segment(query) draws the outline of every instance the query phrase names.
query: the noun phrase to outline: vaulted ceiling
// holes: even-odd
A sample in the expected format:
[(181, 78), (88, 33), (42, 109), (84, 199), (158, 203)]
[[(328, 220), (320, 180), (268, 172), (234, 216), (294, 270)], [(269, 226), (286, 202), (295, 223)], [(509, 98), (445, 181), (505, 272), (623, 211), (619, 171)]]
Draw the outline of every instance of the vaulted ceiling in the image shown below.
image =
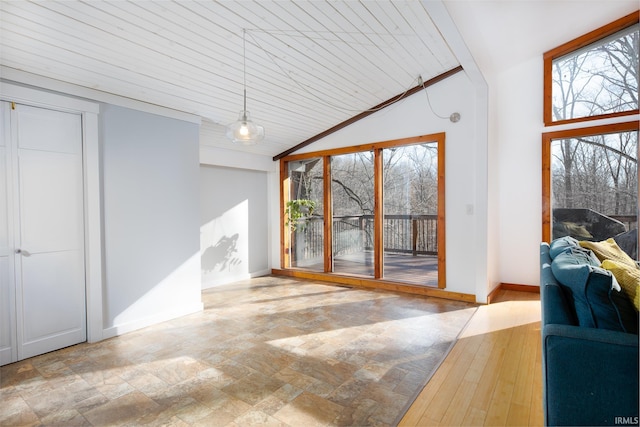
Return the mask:
[[(201, 144), (273, 156), (417, 85), (419, 76), (426, 80), (461, 65), (427, 11), (428, 0), (105, 0), (0, 0), (0, 65), (4, 78), (20, 72), (148, 103), (203, 117)], [(442, 0), (481, 70), (489, 73), (530, 58), (539, 58), (544, 51), (637, 9), (637, 0), (580, 1), (558, 0)], [(256, 146), (234, 146), (224, 135), (226, 125), (236, 120), (243, 105), (243, 59), (246, 63), (247, 106), (255, 122), (266, 127), (266, 141)], [(246, 30), (246, 57), (243, 52), (243, 30)]]
[(224, 136), (224, 126), (236, 120), (243, 105), (243, 29), (246, 29), (246, 69), (247, 107), (255, 122), (266, 127), (266, 141), (258, 146), (236, 148), (266, 155), (274, 155), (418, 84), (419, 76), (426, 80), (458, 66), (457, 61), (420, 1), (247, 1), (116, 1), (112, 0), (70, 1), (22, 1), (0, 1), (2, 51), (0, 60), (3, 66), (201, 116), (208, 131), (205, 144), (230, 148), (230, 143)]

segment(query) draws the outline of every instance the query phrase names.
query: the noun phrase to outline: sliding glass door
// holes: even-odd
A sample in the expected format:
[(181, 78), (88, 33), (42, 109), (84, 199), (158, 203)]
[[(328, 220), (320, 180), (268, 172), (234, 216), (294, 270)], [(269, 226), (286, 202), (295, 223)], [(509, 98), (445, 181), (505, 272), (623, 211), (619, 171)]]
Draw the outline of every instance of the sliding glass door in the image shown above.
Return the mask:
[(445, 288), (444, 187), (444, 133), (363, 145), (289, 156), (283, 159), (281, 165), (282, 193), (282, 267), (296, 269), (295, 275), (317, 279), (329, 279), (328, 274), (357, 277), (358, 281), (382, 281)]
[(285, 224), (290, 231), (290, 261), (291, 267), (300, 268), (316, 271), (324, 271), (324, 221), (323, 210), (324, 206), (323, 195), (323, 158), (313, 158), (288, 163), (288, 173), (290, 185), (290, 192), (285, 211)]
[(384, 192), (384, 278), (389, 280), (436, 286), (438, 282), (438, 241), (437, 237), (438, 223), (438, 144), (434, 142), (423, 144), (389, 148), (382, 151)]
[(373, 152), (368, 151), (334, 156), (331, 157), (332, 225), (333, 237), (332, 241), (333, 265), (333, 272), (369, 276), (374, 276), (373, 248), (374, 192), (374, 181)]

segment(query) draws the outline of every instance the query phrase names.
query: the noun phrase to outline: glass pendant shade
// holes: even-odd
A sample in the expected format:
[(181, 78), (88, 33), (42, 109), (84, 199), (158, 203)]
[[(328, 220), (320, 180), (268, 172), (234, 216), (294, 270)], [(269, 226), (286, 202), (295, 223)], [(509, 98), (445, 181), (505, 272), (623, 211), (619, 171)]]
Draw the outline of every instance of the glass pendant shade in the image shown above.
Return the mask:
[(246, 29), (243, 29), (243, 109), (240, 113), (239, 117), (237, 121), (227, 126), (226, 137), (231, 139), (233, 143), (237, 143), (245, 145), (253, 145), (263, 140), (265, 133), (263, 127), (255, 124), (251, 121), (249, 112), (247, 110), (246, 66)]
[(237, 121), (227, 126), (226, 136), (235, 143), (246, 145), (251, 145), (262, 141), (265, 135), (263, 126), (256, 125), (251, 121), (249, 112), (243, 109), (240, 113)]

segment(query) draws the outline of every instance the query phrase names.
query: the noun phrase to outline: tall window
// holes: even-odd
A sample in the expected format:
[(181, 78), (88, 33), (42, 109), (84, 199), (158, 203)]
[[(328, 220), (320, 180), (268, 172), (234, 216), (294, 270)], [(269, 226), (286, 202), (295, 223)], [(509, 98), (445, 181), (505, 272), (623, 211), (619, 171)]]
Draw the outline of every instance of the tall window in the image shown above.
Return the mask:
[(546, 200), (543, 213), (543, 240), (548, 241), (568, 235), (580, 240), (602, 241), (614, 236), (617, 242), (630, 256), (637, 257), (638, 169), (638, 122), (625, 123), (545, 133), (543, 137), (543, 194)]
[[(637, 259), (638, 253), (638, 129), (640, 124), (637, 119), (624, 122), (612, 122), (611, 118), (638, 114), (638, 61), (640, 49), (638, 13), (634, 13), (546, 53), (544, 57), (545, 71), (544, 117), (549, 131), (543, 134), (543, 240), (548, 241), (567, 235), (583, 240), (598, 241), (613, 237), (627, 253)], [(566, 123), (575, 124), (568, 129), (556, 131), (548, 127)], [(606, 124), (593, 125), (595, 120)]]
[(361, 279), (445, 288), (444, 199), (444, 133), (426, 136), (376, 143), (321, 152), (288, 156), (282, 160), (282, 268), (357, 277)]

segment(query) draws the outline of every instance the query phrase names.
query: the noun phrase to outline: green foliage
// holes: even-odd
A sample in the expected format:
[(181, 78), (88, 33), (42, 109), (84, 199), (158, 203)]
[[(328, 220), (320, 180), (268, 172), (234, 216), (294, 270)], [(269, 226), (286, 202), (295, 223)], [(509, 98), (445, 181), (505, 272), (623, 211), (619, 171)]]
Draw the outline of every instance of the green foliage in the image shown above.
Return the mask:
[(286, 205), (285, 215), (286, 217), (285, 225), (290, 226), (292, 231), (295, 231), (299, 226), (303, 231), (307, 222), (303, 222), (302, 220), (312, 215), (316, 206), (316, 202), (312, 200), (304, 199), (289, 200)]

